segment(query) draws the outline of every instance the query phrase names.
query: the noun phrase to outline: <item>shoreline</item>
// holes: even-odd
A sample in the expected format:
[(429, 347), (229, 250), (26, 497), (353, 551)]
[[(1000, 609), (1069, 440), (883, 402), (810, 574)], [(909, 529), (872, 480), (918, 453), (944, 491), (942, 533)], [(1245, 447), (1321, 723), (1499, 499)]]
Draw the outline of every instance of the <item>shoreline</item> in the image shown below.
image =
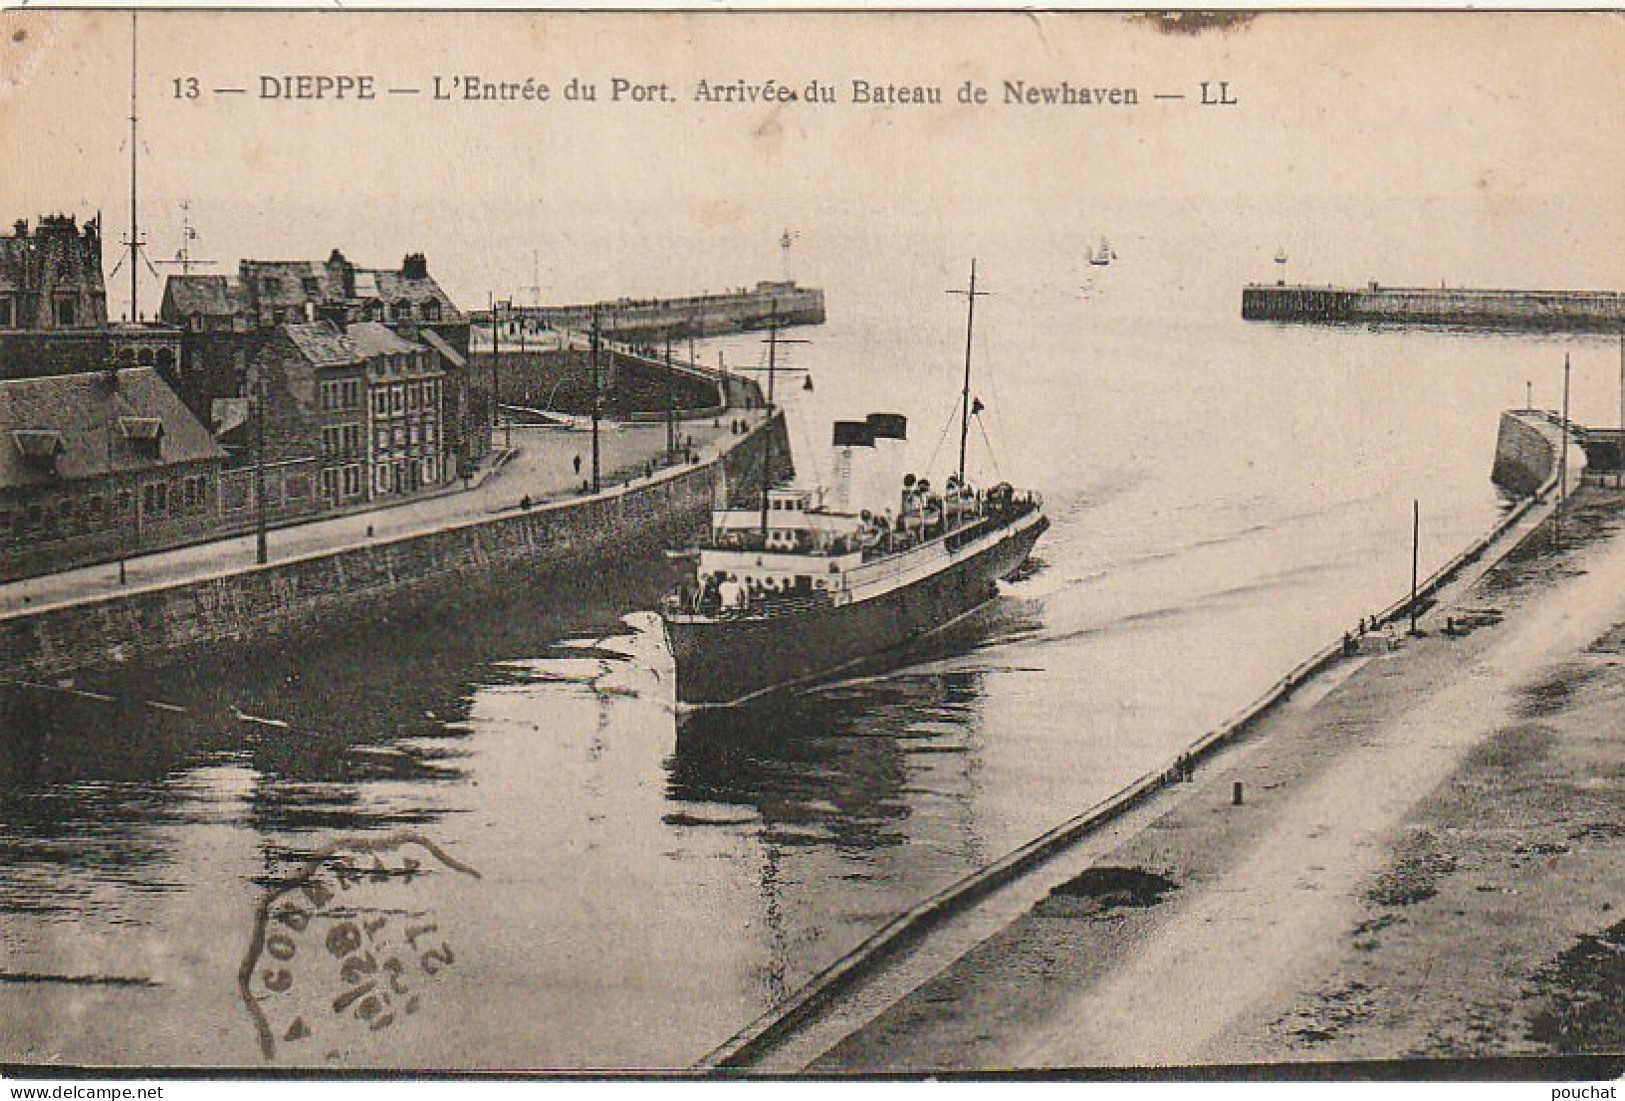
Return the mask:
[(1625, 750), (1606, 736), (1608, 711), (1625, 701), (1625, 589), (1625, 543), (1616, 532), (1625, 494), (1592, 488), (1570, 501), (1562, 552), (1551, 553), (1548, 523), (1521, 539), (1491, 567), (1442, 590), (1419, 636), (1393, 652), (1365, 653), (1260, 720), (1247, 736), (1099, 844), (1047, 894), (822, 1051), (799, 1050), (793, 1059), (815, 1073), (1194, 1067), (1609, 1054), (1625, 1050), (1625, 983), (1607, 967), (1625, 941), (1624, 900), (1608, 887), (1625, 879)]

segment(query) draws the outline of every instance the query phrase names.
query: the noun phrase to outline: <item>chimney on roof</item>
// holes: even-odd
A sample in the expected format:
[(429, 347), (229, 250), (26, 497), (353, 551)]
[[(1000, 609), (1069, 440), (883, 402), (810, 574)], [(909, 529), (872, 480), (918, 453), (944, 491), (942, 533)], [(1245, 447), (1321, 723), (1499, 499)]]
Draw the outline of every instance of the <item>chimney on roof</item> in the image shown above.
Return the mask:
[(334, 248), (331, 253), (326, 265), (332, 277), (336, 277), (342, 289), (342, 296), (346, 299), (355, 298), (355, 269), (339, 249)]
[(17, 219), (14, 223), (14, 236), (20, 238), (26, 238), (29, 234), (29, 222), (25, 219)]
[(426, 256), (422, 252), (409, 254), (404, 257), (401, 269), (401, 277), (412, 280), (422, 280), (428, 277)]

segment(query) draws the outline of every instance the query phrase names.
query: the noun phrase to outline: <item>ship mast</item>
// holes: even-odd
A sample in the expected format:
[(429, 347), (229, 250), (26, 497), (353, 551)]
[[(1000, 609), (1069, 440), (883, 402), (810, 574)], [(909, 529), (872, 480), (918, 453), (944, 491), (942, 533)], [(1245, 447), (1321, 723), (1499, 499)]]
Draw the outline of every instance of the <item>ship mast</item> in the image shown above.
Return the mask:
[(987, 292), (977, 292), (976, 287), (976, 262), (974, 257), (971, 262), (968, 290), (951, 290), (947, 293), (966, 295), (967, 301), (967, 320), (962, 397), (961, 424), (958, 464), (958, 482), (962, 487), (965, 482), (966, 460), (969, 418), (971, 407), (971, 365), (975, 299), (980, 296), (987, 296)]
[(137, 12), (131, 11), (130, 114), (130, 229), (125, 245), (128, 251), (130, 290), (130, 311), (129, 320), (133, 323), (139, 321), (138, 296), (138, 270), (143, 242), (139, 232), (137, 199), (138, 189), (138, 165)]
[[(777, 347), (782, 343), (807, 343), (793, 338), (782, 338), (778, 335), (781, 324), (779, 320), (777, 299), (773, 299), (768, 326), (769, 330), (768, 347), (768, 387), (766, 397), (766, 411), (764, 451), (762, 478), (760, 527), (765, 548), (768, 530), (769, 493), (772, 482), (775, 398), (775, 380), (778, 369), (776, 361)], [(792, 367), (786, 369), (793, 371), (805, 369)]]

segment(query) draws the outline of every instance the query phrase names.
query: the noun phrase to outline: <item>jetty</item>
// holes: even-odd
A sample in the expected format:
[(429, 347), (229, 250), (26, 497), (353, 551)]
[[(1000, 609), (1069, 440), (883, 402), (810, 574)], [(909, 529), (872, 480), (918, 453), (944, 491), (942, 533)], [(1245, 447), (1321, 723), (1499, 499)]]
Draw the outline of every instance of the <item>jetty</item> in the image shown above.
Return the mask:
[(1315, 324), (1436, 326), (1481, 329), (1587, 332), (1613, 332), (1625, 330), (1625, 312), (1620, 291), (1590, 291), (1388, 287), (1374, 281), (1361, 288), (1283, 284), (1250, 284), (1243, 289), (1242, 316), (1244, 320)]
[[(758, 282), (754, 287), (683, 297), (643, 299), (624, 298), (588, 304), (527, 306), (502, 302), (494, 311), (500, 324), (546, 330), (588, 332), (596, 317), (604, 337), (633, 342), (708, 337), (769, 327), (822, 324), (826, 319), (824, 291), (802, 286), (791, 280)], [(475, 312), (476, 342), (489, 346), (492, 311)]]

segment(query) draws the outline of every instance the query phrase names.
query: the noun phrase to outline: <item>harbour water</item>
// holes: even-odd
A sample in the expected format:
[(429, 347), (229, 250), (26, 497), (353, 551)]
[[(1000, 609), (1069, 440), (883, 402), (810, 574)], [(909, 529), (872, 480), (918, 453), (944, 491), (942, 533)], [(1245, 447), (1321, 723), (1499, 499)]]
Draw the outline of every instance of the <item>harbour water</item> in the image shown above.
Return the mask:
[[(1488, 527), (1504, 504), (1488, 480), (1498, 411), (1525, 401), (1555, 407), (1564, 354), (1574, 357), (1576, 418), (1613, 422), (1616, 347), (1610, 339), (1278, 327), (1241, 322), (1237, 288), (1174, 296), (1124, 239), (1120, 264), (1094, 271), (1052, 255), (1023, 273), (984, 261), (974, 382), (996, 467), (972, 426), (972, 469), (1042, 490), (1053, 524), (1029, 570), (983, 611), (894, 668), (767, 705), (700, 719), (678, 732), (655, 606), (665, 570), (605, 576), (598, 597), (561, 609), (526, 591), (463, 616), (401, 623), (385, 634), (307, 645), (104, 688), (188, 707), (188, 716), (83, 703), (9, 702), (0, 752), (0, 1060), (105, 1064), (371, 1067), (660, 1068), (688, 1066), (895, 914), (1169, 759), (1308, 654), (1403, 593), (1410, 580), (1411, 501), (1421, 502), (1423, 572)], [(435, 925), (452, 958), (424, 983), (416, 1009), (380, 1029), (333, 1011), (266, 1057), (239, 985), (265, 898), (326, 845), (365, 847), (404, 832), (431, 844), (477, 876), (438, 868), (399, 886), (398, 912)], [(824, 279), (831, 321), (780, 350), (785, 363), (812, 371), (779, 379), (802, 472), (817, 476), (830, 418), (883, 410), (909, 414), (913, 464), (943, 473), (953, 462), (964, 303), (941, 292), (964, 273), (928, 267), (882, 293)], [(737, 369), (763, 361), (756, 336), (700, 345)], [(288, 961), (298, 983), (318, 964), (319, 944)], [(285, 726), (227, 722), (233, 708)]]

